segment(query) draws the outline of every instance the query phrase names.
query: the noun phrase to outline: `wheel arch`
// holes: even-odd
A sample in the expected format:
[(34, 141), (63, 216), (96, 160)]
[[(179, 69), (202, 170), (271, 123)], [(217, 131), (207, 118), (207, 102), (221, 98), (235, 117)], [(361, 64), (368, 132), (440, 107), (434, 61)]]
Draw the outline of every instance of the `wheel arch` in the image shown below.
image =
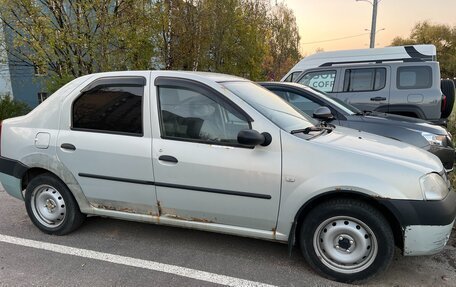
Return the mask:
[(340, 199), (342, 198), (362, 201), (373, 206), (375, 208), (380, 211), (389, 224), (392, 230), (394, 237), (396, 247), (397, 246), (403, 250), (403, 230), (396, 216), (387, 207), (382, 204), (374, 197), (355, 191), (336, 190), (324, 193), (314, 197), (303, 204), (296, 214), (294, 220), (290, 236), (288, 241), (290, 250), (299, 239), (301, 224), (310, 211), (321, 203), (331, 199)]
[(21, 179), (21, 187), (24, 191), (31, 179), (44, 173), (50, 173), (64, 183), (68, 187), (80, 208), (81, 212), (86, 213), (92, 213), (93, 209), (83, 192), (81, 187), (71, 172), (55, 157), (39, 154), (41, 155), (31, 155), (20, 160), (25, 165), (28, 167)]

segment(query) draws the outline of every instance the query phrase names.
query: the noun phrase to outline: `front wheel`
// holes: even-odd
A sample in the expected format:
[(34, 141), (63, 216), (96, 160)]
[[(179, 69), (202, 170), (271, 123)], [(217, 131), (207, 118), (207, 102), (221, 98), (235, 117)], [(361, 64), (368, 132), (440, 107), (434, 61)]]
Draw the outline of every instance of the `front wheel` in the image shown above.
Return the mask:
[(323, 203), (311, 210), (302, 223), (300, 237), (300, 244), (303, 255), (309, 264), (318, 272), (330, 279), (343, 282), (363, 281), (387, 269), (394, 254), (394, 238), (391, 228), (382, 214), (370, 205), (361, 201), (344, 199), (337, 199)]
[(78, 205), (72, 194), (66, 185), (56, 177), (50, 174), (42, 174), (32, 179), (26, 188), (25, 197), (25, 203), (27, 212), (33, 223), (42, 231), (49, 234), (62, 235), (69, 233), (81, 225), (85, 218), (85, 215), (81, 213)]

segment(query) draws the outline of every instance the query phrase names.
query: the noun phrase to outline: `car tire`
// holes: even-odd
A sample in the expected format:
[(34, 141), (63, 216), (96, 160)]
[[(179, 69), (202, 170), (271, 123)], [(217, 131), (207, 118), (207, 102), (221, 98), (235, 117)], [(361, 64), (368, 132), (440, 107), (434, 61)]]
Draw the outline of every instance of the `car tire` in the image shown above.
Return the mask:
[(441, 89), (442, 93), (446, 96), (446, 104), (445, 108), (442, 112), (441, 114), (441, 118), (448, 118), (451, 114), (455, 100), (455, 85), (453, 81), (444, 79), (445, 80), (441, 80)]
[(364, 281), (386, 270), (391, 262), (394, 254), (394, 237), (390, 226), (382, 214), (376, 209), (370, 205), (361, 201), (345, 199), (334, 199), (323, 203), (312, 209), (306, 216), (302, 223), (300, 231), (300, 246), (304, 257), (311, 267), (323, 276), (336, 281), (347, 283)]
[(78, 205), (72, 194), (68, 188), (60, 179), (49, 173), (45, 173), (33, 178), (29, 183), (25, 192), (25, 203), (27, 212), (32, 222), (36, 226), (42, 231), (49, 234), (58, 235), (65, 235), (77, 229), (84, 222), (85, 215), (81, 213)]

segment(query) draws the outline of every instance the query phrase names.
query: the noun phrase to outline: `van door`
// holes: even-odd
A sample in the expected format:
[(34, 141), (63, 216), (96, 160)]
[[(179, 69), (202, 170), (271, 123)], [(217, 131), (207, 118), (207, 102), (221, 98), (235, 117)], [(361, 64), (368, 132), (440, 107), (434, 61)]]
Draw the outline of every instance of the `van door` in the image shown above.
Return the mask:
[(390, 80), (391, 70), (389, 66), (376, 67), (374, 68), (362, 68), (352, 67), (342, 68), (341, 73), (341, 90), (335, 95), (340, 99), (354, 106), (363, 111), (378, 111), (387, 112), (390, 98)]

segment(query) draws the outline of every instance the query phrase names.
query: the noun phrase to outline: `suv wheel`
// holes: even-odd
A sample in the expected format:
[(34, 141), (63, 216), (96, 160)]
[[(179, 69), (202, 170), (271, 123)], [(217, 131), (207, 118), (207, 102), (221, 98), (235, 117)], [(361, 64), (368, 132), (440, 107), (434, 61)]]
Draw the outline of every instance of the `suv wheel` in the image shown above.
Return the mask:
[(85, 215), (81, 213), (76, 201), (67, 186), (57, 178), (50, 174), (42, 174), (32, 179), (26, 188), (25, 197), (25, 203), (27, 212), (33, 223), (42, 231), (49, 234), (62, 235), (69, 233), (79, 227), (85, 219)]
[(363, 202), (354, 200), (339, 199), (326, 202), (312, 209), (306, 217), (302, 224), (300, 236), (300, 244), (303, 255), (309, 264), (318, 272), (330, 279), (342, 282), (349, 282), (365, 280), (387, 269), (394, 254), (394, 238), (389, 224), (380, 212), (371, 206)]

